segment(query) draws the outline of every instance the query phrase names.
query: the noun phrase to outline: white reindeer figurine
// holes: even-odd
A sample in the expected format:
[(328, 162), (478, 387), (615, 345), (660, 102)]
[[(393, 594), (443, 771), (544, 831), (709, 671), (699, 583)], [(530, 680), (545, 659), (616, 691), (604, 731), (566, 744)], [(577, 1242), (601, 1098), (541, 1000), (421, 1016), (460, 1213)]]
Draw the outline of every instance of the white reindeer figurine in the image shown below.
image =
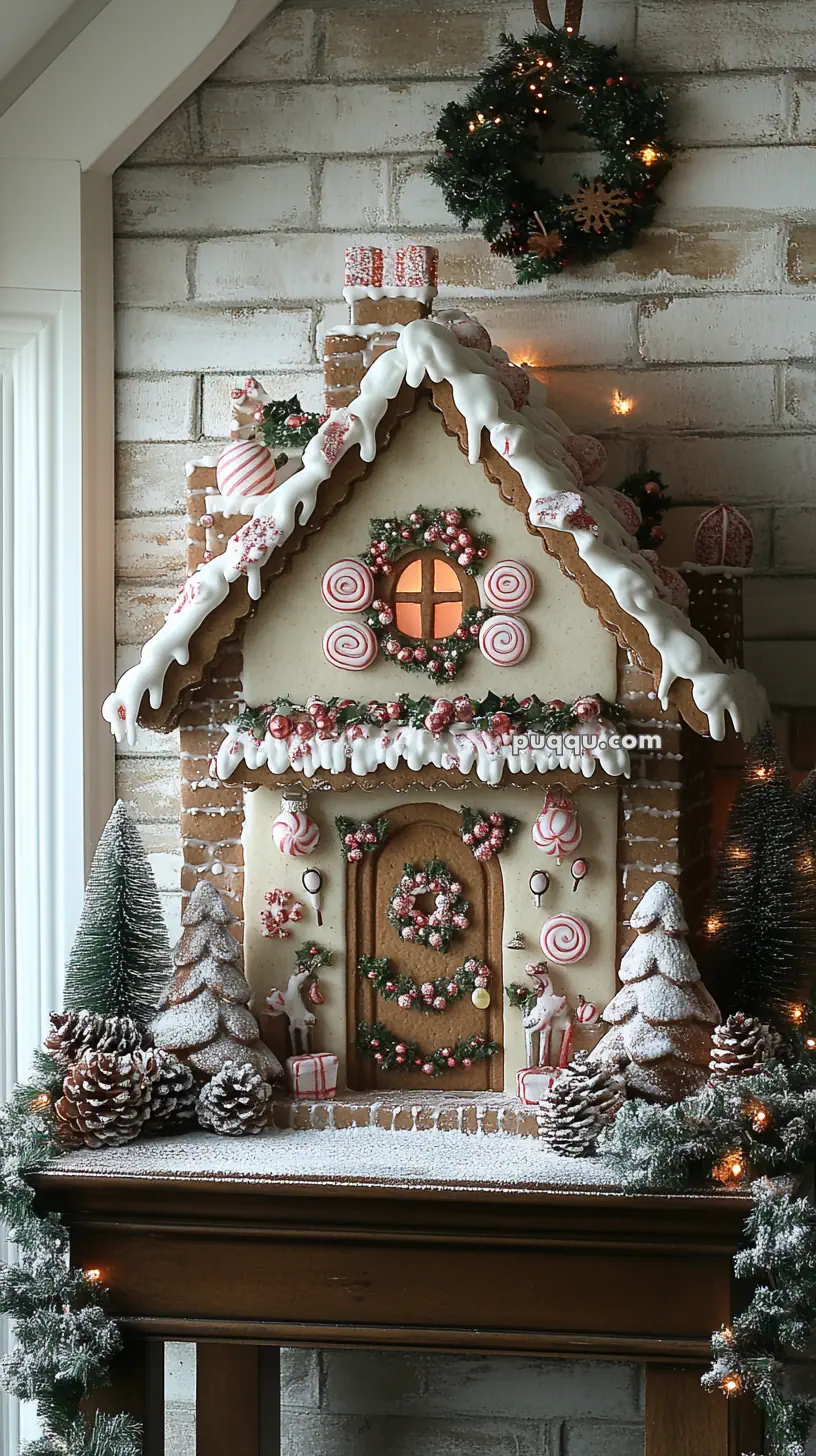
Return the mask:
[[(316, 1017), (313, 1012), (308, 1009), (301, 999), (301, 993), (304, 983), (310, 979), (312, 973), (308, 968), (296, 970), (290, 977), (285, 991), (274, 990), (269, 993), (266, 1000), (267, 1011), (274, 1016), (284, 1015), (288, 1017), (288, 1029), (292, 1055), (308, 1054), (311, 1050), (311, 1036)], [(321, 1004), (323, 999), (315, 982), (310, 995), (315, 1004)]]
[(567, 1004), (566, 997), (554, 994), (551, 981), (545, 963), (525, 965), (525, 970), (535, 983), (537, 992), (537, 998), (534, 1005), (523, 1016), (522, 1023), (525, 1034), (525, 1042), (528, 1066), (532, 1065), (533, 1034), (537, 1032), (539, 1036), (539, 1049), (538, 1064), (542, 1066), (549, 1065), (552, 1031), (552, 1024), (557, 1014), (563, 1010)]

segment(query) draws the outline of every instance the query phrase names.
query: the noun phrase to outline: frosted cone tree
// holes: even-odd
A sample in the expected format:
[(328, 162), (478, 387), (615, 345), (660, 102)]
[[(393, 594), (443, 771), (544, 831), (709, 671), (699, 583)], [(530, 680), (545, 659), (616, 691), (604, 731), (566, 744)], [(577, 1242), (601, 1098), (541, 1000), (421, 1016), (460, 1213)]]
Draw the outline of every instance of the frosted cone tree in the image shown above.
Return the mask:
[(173, 954), (175, 974), (151, 1028), (156, 1045), (174, 1053), (203, 1077), (212, 1078), (229, 1062), (251, 1065), (266, 1081), (276, 1081), (284, 1075), (280, 1062), (260, 1039), (258, 1023), (248, 1008), (252, 992), (240, 966), (240, 947), (228, 928), (234, 920), (212, 883), (201, 881), (193, 892), (181, 920), (184, 928)]
[(131, 1017), (140, 1029), (148, 1026), (171, 974), (170, 950), (158, 889), (138, 831), (123, 800), (116, 803), (94, 853), (83, 909), (65, 976), (64, 1005), (67, 1012), (85, 1010), (105, 1016)]
[(660, 1102), (675, 1102), (699, 1090), (707, 1080), (713, 1028), (720, 1020), (719, 1010), (701, 980), (700, 972), (685, 940), (688, 929), (679, 897), (667, 883), (659, 880), (645, 894), (629, 920), (638, 935), (622, 959), (618, 974), (623, 986), (603, 1012), (603, 1020), (612, 1027), (592, 1053), (592, 1059), (622, 1066), (628, 1092)]

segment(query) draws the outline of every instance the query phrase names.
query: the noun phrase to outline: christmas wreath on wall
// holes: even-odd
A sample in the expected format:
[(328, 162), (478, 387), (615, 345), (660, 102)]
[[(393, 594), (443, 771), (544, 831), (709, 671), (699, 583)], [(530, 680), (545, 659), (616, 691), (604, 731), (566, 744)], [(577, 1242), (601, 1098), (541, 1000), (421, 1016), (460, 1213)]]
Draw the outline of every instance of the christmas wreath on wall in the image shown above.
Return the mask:
[[(651, 223), (660, 200), (657, 188), (669, 170), (672, 147), (666, 133), (666, 97), (632, 78), (614, 50), (592, 44), (576, 33), (581, 6), (572, 6), (573, 25), (528, 36), (520, 41), (504, 35), (502, 49), (463, 101), (448, 103), (435, 132), (445, 151), (429, 165), (430, 175), (443, 192), (448, 208), (465, 227), (476, 221), (494, 253), (514, 257), (519, 282), (535, 282), (575, 264), (588, 264), (633, 246), (641, 230)], [(558, 194), (542, 185), (540, 166), (546, 155), (545, 138), (555, 100), (568, 100), (578, 109), (579, 120), (571, 129), (584, 136), (601, 155), (601, 169), (595, 176), (578, 175), (574, 192)], [(551, 26), (545, 5), (542, 18)]]

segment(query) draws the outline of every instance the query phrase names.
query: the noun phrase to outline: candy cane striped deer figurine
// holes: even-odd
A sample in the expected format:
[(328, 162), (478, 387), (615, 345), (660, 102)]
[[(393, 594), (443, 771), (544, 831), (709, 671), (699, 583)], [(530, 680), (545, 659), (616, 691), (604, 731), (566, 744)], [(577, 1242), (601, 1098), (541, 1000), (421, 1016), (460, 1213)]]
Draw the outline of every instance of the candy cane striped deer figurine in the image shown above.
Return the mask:
[[(285, 991), (272, 990), (266, 998), (266, 1008), (272, 1016), (286, 1015), (288, 1019), (288, 1029), (292, 1055), (307, 1054), (311, 1051), (311, 1037), (316, 1017), (301, 1000), (301, 992), (305, 982), (311, 978), (312, 970), (299, 968), (290, 976)], [(323, 998), (315, 982), (309, 993), (313, 1004), (322, 1004)]]
[(525, 965), (525, 971), (536, 984), (537, 998), (533, 1006), (523, 1016), (522, 1024), (524, 1029), (528, 1066), (532, 1064), (532, 1035), (537, 1032), (539, 1036), (539, 1049), (538, 1064), (542, 1066), (549, 1065), (552, 1025), (556, 1015), (564, 1009), (567, 1003), (565, 996), (559, 996), (554, 993), (546, 964), (542, 963)]

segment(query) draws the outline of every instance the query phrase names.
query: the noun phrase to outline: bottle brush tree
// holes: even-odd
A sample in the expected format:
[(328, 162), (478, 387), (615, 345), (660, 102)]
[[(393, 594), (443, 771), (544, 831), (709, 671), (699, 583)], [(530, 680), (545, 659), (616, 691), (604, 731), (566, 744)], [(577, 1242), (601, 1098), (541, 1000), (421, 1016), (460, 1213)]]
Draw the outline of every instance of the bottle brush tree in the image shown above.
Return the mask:
[(120, 799), (114, 807), (94, 854), (81, 917), (65, 975), (64, 1004), (66, 1011), (84, 1010), (104, 1016), (129, 1017), (143, 1030), (152, 1019), (171, 970), (170, 951), (158, 889), (139, 834), (124, 803)]
[(807, 795), (795, 796), (780, 758), (771, 723), (765, 725), (749, 747), (743, 778), (736, 794), (718, 864), (714, 897), (704, 927), (710, 951), (709, 978), (724, 1015), (740, 1012), (782, 1025), (790, 1025), (790, 1006), (804, 997), (815, 950), (816, 864), (813, 847), (808, 841), (807, 822), (813, 823), (812, 802), (814, 785)]

